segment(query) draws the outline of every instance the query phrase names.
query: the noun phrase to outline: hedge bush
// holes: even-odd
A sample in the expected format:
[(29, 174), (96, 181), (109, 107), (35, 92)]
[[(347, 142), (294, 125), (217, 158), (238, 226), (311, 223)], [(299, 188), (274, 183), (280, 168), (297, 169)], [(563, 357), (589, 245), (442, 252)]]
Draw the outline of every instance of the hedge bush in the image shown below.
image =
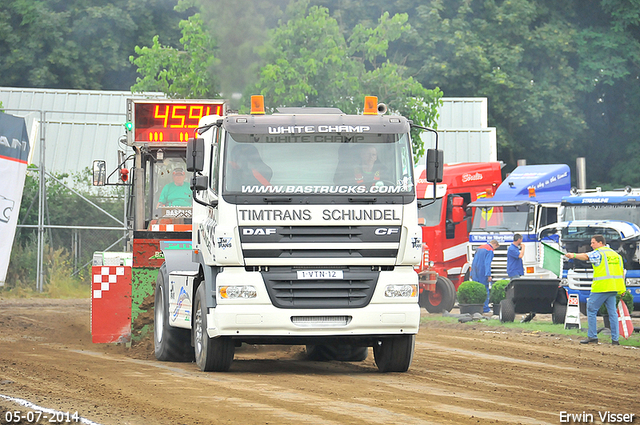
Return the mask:
[(501, 300), (505, 299), (506, 295), (506, 290), (505, 292), (506, 287), (510, 282), (510, 280), (500, 280), (493, 283), (490, 292), (490, 296), (489, 301), (494, 304), (499, 304)]
[(458, 288), (457, 293), (457, 297), (459, 304), (484, 304), (487, 294), (485, 285), (481, 283), (473, 281), (466, 281), (461, 284)]

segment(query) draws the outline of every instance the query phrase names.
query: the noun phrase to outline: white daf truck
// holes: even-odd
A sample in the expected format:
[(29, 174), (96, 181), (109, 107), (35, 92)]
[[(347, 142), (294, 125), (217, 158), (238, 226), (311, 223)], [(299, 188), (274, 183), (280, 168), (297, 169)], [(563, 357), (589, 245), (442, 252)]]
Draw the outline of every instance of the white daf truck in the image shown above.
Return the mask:
[[(198, 138), (190, 140), (187, 147), (187, 170), (193, 172), (193, 227), (190, 257), (165, 251), (165, 278), (159, 277), (156, 289), (155, 332), (156, 357), (161, 360), (180, 360), (193, 344), (196, 362), (203, 371), (227, 371), (231, 367), (235, 348), (242, 343), (306, 345), (308, 353), (346, 361), (363, 360), (372, 346), (376, 364), (381, 372), (406, 371), (411, 363), (420, 319), (418, 278), (413, 266), (419, 262), (422, 251), (421, 229), (418, 224), (409, 122), (405, 117), (380, 114), (376, 99), (369, 99), (363, 115), (347, 115), (334, 108), (281, 108), (277, 114), (265, 115), (263, 99), (252, 99), (252, 114), (202, 117), (197, 132)], [(431, 180), (441, 180), (441, 151), (428, 151)]]

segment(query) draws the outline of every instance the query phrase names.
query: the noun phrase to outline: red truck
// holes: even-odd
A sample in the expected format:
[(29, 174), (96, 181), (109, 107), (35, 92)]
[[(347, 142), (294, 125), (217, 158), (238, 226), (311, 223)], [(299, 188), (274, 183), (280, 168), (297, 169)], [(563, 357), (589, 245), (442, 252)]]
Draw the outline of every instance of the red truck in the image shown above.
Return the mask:
[(434, 200), (432, 184), (426, 181), (425, 171), (417, 172), (417, 195), (419, 202), (419, 223), (422, 227), (423, 257), (420, 265), (415, 268), (420, 277), (420, 291), (419, 304), (432, 314), (451, 310), (455, 303), (457, 287), (468, 278), (467, 249), (469, 231), (472, 222), (471, 209), (467, 210), (467, 205), (479, 198), (492, 196), (502, 180), (502, 162), (487, 162), (485, 163), (461, 163), (444, 165), (443, 181), (436, 186)]

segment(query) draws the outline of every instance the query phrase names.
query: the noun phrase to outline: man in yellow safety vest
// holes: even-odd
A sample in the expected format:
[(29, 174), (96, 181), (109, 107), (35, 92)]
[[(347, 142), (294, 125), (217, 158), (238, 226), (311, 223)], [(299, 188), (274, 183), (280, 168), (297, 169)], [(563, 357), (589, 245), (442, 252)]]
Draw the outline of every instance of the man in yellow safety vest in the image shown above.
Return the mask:
[(618, 318), (616, 308), (616, 294), (626, 291), (624, 276), (623, 259), (617, 252), (606, 246), (605, 238), (601, 235), (594, 235), (591, 240), (591, 246), (593, 250), (587, 253), (570, 253), (564, 254), (570, 259), (577, 259), (590, 262), (594, 268), (591, 290), (587, 303), (588, 333), (587, 339), (579, 341), (583, 344), (598, 343), (597, 328), (597, 312), (602, 304), (606, 306), (609, 316), (612, 344), (619, 345), (619, 339)]

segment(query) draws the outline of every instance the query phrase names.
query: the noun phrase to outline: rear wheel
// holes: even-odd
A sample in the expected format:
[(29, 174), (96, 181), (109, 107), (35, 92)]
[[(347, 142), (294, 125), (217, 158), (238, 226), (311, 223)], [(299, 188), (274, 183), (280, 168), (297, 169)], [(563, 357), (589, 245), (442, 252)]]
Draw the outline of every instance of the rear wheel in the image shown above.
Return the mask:
[(555, 324), (564, 324), (566, 315), (567, 305), (565, 304), (560, 304), (560, 303), (556, 301), (553, 306), (552, 317), (552, 323)]
[(430, 313), (441, 313), (445, 311), (449, 312), (455, 305), (456, 294), (455, 287), (449, 279), (441, 276), (437, 277), (435, 292), (431, 292), (423, 293), (425, 308)]
[(505, 299), (500, 302), (500, 307), (499, 318), (501, 322), (513, 322), (515, 319), (515, 307), (513, 302), (509, 299)]
[(375, 362), (380, 372), (403, 372), (407, 371), (412, 361), (415, 343), (415, 335), (403, 335), (401, 336), (387, 337), (382, 339), (373, 347)]
[(164, 361), (193, 361), (194, 353), (191, 343), (190, 331), (186, 329), (177, 328), (169, 326), (169, 308), (168, 289), (166, 285), (164, 276), (166, 271), (166, 266), (164, 265), (159, 269), (156, 285), (155, 293), (154, 316), (154, 353), (157, 360)]
[(205, 284), (201, 284), (196, 292), (194, 303), (194, 321), (193, 325), (194, 337), (194, 347), (196, 362), (202, 371), (212, 371), (225, 372), (229, 370), (234, 357), (235, 347), (233, 340), (227, 337), (210, 338), (207, 333), (207, 308), (205, 302)]
[(368, 356), (368, 347), (362, 347), (345, 344), (339, 345), (307, 345), (306, 349), (309, 360), (318, 361), (334, 361), (356, 362), (365, 360)]

